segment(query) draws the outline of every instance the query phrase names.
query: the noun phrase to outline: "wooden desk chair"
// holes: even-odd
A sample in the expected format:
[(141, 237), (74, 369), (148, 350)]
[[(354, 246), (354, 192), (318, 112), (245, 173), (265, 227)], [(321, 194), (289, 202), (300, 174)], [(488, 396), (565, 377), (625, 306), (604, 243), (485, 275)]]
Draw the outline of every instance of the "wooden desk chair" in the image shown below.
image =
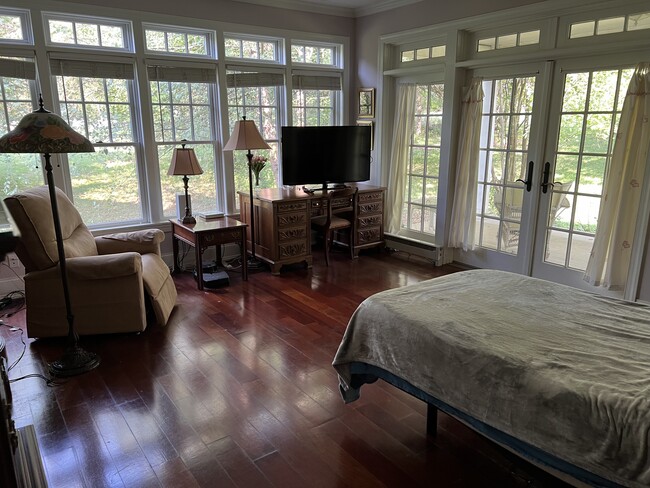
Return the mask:
[[(323, 235), (325, 242), (325, 255), (326, 265), (329, 266), (329, 252), (333, 239), (334, 231), (345, 229), (349, 229), (349, 246), (351, 258), (354, 258), (354, 226), (356, 203), (358, 189), (356, 187), (330, 191), (327, 198), (327, 208), (325, 214), (311, 219), (311, 228)], [(344, 215), (349, 218), (343, 218)]]

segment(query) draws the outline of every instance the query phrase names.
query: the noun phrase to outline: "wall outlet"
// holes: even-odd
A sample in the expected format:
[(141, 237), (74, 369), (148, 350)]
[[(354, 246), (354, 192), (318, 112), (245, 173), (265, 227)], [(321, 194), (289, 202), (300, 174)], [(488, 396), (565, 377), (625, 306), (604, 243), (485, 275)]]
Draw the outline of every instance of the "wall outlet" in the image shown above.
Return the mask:
[(20, 262), (18, 258), (15, 254), (11, 253), (7, 255), (7, 260), (10, 268), (16, 268), (20, 267)]

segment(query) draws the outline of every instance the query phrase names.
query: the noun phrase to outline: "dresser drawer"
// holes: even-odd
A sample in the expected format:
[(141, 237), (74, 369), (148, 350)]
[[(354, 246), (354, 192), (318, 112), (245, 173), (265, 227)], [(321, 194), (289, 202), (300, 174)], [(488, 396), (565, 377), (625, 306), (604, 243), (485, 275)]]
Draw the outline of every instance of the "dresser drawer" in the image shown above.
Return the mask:
[(383, 214), (383, 201), (373, 201), (359, 202), (358, 207), (358, 212), (360, 216), (367, 214)]
[(277, 203), (277, 212), (282, 213), (302, 211), (306, 211), (309, 202), (303, 201), (291, 201), (289, 202), (281, 202)]
[(374, 243), (381, 242), (383, 239), (383, 234), (381, 226), (375, 227), (369, 227), (361, 229), (357, 229), (357, 245), (361, 246)]
[(304, 226), (300, 227), (288, 228), (278, 230), (277, 236), (280, 243), (285, 242), (297, 240), (304, 240), (306, 244), (307, 232), (307, 228)]
[(276, 222), (279, 229), (283, 228), (292, 227), (304, 226), (306, 229), (308, 222), (308, 215), (304, 212), (299, 213), (294, 213), (278, 214)]

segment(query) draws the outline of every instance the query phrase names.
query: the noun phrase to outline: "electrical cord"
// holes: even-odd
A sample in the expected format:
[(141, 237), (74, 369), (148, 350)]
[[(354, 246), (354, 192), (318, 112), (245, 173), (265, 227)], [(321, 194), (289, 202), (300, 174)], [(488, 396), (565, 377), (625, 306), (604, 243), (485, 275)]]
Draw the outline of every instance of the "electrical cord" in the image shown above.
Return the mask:
[[(24, 338), (24, 332), (22, 328), (17, 327), (7, 324), (2, 320), (0, 320), (0, 326), (3, 326), (7, 328), (12, 332), (20, 332), (20, 340), (22, 344), (22, 350), (17, 359), (10, 364), (6, 369), (7, 374), (18, 365), (18, 364), (23, 358), (26, 352), (27, 345)], [(29, 378), (38, 378), (43, 379), (48, 387), (58, 386), (62, 383), (55, 382), (54, 378), (49, 378), (39, 373), (31, 373), (17, 378), (9, 379), (9, 383), (13, 383), (19, 381)], [(5, 314), (4, 316), (11, 316), (24, 308), (24, 300), (19, 309), (9, 314)], [(10, 292), (13, 294), (20, 294), (24, 297), (24, 293), (20, 292)]]

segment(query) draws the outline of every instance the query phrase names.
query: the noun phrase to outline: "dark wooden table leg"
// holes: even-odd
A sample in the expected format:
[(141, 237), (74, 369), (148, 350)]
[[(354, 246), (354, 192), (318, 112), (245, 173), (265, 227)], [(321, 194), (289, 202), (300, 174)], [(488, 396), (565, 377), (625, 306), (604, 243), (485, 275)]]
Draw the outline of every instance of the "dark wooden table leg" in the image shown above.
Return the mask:
[(179, 249), (179, 245), (177, 237), (174, 235), (172, 235), (173, 257), (173, 271), (178, 274), (181, 270), (180, 271), (180, 266), (178, 260)]
[(247, 254), (246, 231), (246, 227), (241, 227), (241, 249), (242, 271), (242, 277), (245, 282), (248, 278), (247, 258)]
[(202, 249), (201, 242), (200, 238), (197, 238), (197, 242), (195, 242), (195, 252), (196, 260), (195, 258), (197, 273), (197, 285), (199, 290), (204, 290), (203, 283), (203, 276)]

